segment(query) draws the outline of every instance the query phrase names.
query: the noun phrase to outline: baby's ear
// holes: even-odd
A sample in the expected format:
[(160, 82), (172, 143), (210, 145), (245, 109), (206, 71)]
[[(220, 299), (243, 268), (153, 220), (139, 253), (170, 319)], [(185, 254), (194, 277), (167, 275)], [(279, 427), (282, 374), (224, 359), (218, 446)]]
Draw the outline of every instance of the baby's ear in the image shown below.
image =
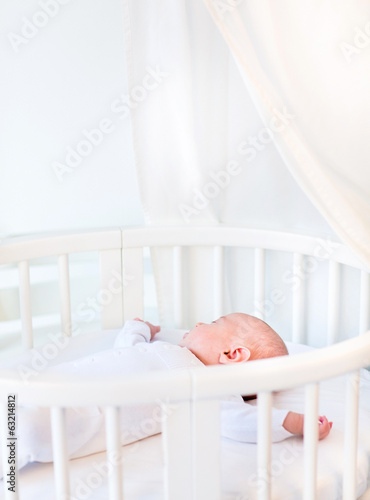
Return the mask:
[(243, 346), (232, 346), (229, 351), (226, 351), (220, 354), (219, 361), (220, 364), (225, 364), (245, 362), (250, 358), (250, 353), (249, 349)]

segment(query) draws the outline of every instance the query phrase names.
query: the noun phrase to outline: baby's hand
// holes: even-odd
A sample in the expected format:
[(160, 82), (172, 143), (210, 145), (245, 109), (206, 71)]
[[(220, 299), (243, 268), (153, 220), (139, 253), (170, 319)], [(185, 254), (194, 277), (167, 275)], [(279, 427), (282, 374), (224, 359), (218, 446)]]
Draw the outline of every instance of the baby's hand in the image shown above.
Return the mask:
[[(303, 435), (304, 431), (304, 416), (305, 415), (293, 412), (288, 412), (288, 413), (283, 423), (283, 427), (287, 430), (293, 434), (298, 434)], [(328, 421), (325, 416), (320, 416), (318, 424), (319, 426), (319, 431), (318, 436), (319, 440), (323, 439), (328, 436), (332, 427), (333, 423)]]
[(329, 434), (333, 424), (333, 422), (328, 422), (327, 418), (324, 416), (320, 416), (319, 419), (319, 440), (323, 439), (329, 435), (327, 434)]
[[(152, 324), (149, 322), (145, 322), (149, 327), (150, 328), (151, 340), (153, 339), (156, 334), (160, 331), (160, 326), (156, 326)], [(134, 318), (134, 320), (144, 322), (142, 319), (138, 318)]]

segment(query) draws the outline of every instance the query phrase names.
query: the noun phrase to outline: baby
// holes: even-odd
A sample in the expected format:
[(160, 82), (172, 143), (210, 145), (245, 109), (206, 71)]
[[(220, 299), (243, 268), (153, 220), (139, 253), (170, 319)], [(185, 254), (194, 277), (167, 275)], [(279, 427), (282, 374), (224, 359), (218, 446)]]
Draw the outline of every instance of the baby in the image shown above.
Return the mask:
[[(286, 346), (280, 337), (264, 322), (247, 314), (233, 313), (218, 319), (210, 324), (199, 323), (184, 335), (178, 346), (154, 338), (161, 328), (139, 319), (127, 321), (115, 340), (113, 348), (67, 362), (48, 367), (45, 371), (49, 373), (75, 374), (76, 378), (92, 375), (113, 375), (122, 376), (159, 370), (205, 367), (204, 365), (237, 363), (287, 354)], [(18, 407), (18, 464), (20, 468), (33, 461), (48, 462), (53, 460), (51, 443), (50, 414), (46, 408)], [(96, 406), (85, 408), (66, 408), (67, 442), (70, 459), (105, 450), (104, 412)], [(240, 396), (233, 396), (221, 402), (221, 434), (225, 437), (240, 441), (253, 443), (257, 441), (257, 429), (256, 408), (244, 402)], [(131, 406), (120, 412), (121, 444), (127, 444), (161, 432), (162, 410), (166, 411), (162, 401), (154, 404)], [(294, 434), (303, 434), (303, 415), (286, 410), (272, 409), (272, 441), (280, 441)], [(324, 417), (320, 417), (319, 434), (320, 440), (328, 435), (332, 424)]]
[[(185, 334), (179, 345), (188, 349), (205, 365), (222, 364), (230, 364), (280, 356), (289, 355), (285, 344), (279, 335), (265, 322), (253, 316), (242, 313), (233, 313), (222, 317), (209, 324), (197, 323), (195, 327)], [(304, 415), (289, 411), (281, 425), (290, 433), (303, 435), (304, 421)], [(330, 432), (332, 425), (325, 416), (320, 416), (319, 421), (319, 439), (325, 438)], [(151, 339), (160, 331), (160, 327), (154, 326), (147, 322), (151, 332)], [(138, 317), (136, 320), (142, 321)]]

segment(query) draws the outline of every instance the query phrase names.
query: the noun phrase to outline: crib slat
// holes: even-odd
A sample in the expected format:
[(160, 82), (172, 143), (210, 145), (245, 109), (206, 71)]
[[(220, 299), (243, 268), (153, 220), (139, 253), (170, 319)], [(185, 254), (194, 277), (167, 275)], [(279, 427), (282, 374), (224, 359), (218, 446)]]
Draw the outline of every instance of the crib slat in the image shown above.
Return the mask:
[[(293, 292), (293, 299), (292, 322), (292, 341), (296, 343), (304, 343), (304, 286), (304, 282), (300, 279), (298, 286), (294, 287)], [(293, 270), (294, 274), (296, 274), (295, 270), (303, 270), (304, 258), (303, 254), (294, 253)]]
[(355, 371), (347, 376), (346, 409), (345, 433), (344, 442), (344, 455), (343, 478), (343, 499), (348, 500), (356, 500), (357, 470), (357, 457), (358, 435), (359, 396), (359, 371)]
[(22, 345), (25, 350), (33, 348), (33, 332), (32, 323), (31, 300), (30, 280), (29, 267), (29, 262), (25, 260), (18, 263), (19, 275), (19, 282), (20, 304), (22, 328)]
[(270, 500), (271, 496), (271, 460), (272, 420), (271, 411), (272, 413), (272, 394), (269, 392), (258, 393), (257, 405), (258, 415), (257, 452), (257, 466), (258, 484), (262, 486), (258, 491), (258, 500)]
[(203, 500), (207, 498), (214, 500), (220, 500), (221, 496), (221, 484), (220, 480), (221, 476), (220, 457), (220, 405), (219, 401), (210, 401), (193, 401), (193, 431), (192, 435), (194, 483), (194, 500)]
[(182, 260), (182, 246), (175, 246), (173, 249), (173, 269), (174, 291), (174, 322), (176, 328), (181, 328), (183, 324), (183, 283)]
[(69, 258), (68, 254), (58, 255), (59, 284), (59, 286), (61, 305), (61, 316), (62, 330), (65, 336), (70, 336), (72, 327), (71, 322), (71, 311), (70, 290), (69, 267)]
[(265, 290), (265, 250), (261, 248), (256, 248), (254, 254), (255, 252), (254, 268), (254, 298), (255, 310), (254, 315), (259, 318), (263, 320), (264, 318), (264, 312)]
[(328, 332), (327, 336), (328, 342), (328, 346), (338, 341), (339, 312), (340, 286), (340, 264), (336, 262), (331, 260), (329, 264), (328, 297)]
[(187, 401), (174, 404), (162, 404), (162, 440), (164, 460), (164, 500), (188, 500), (193, 498), (192, 463), (191, 417), (191, 406), (190, 401)]
[(304, 431), (304, 493), (303, 500), (316, 500), (317, 456), (318, 430), (318, 403), (319, 387), (317, 383), (311, 383), (306, 386), (305, 397)]
[(69, 476), (68, 451), (67, 448), (67, 435), (65, 425), (65, 409), (59, 407), (53, 406), (50, 410), (51, 421), (52, 439), (53, 454), (56, 498), (69, 498), (70, 493)]
[(365, 332), (370, 329), (370, 274), (362, 270), (361, 275), (361, 280), (360, 303), (360, 317), (359, 334), (365, 333)]
[(143, 290), (143, 248), (131, 248), (122, 250), (123, 268), (123, 311), (124, 321), (132, 319), (135, 317), (143, 318), (144, 313)]
[(121, 468), (122, 460), (122, 455), (120, 439), (120, 431), (119, 408), (113, 407), (106, 407), (105, 411), (107, 454), (108, 467), (110, 471), (109, 478), (109, 500), (122, 500), (123, 496), (122, 467)]
[(224, 254), (222, 246), (214, 246), (214, 288), (214, 319), (218, 318), (223, 315), (224, 287)]
[(98, 295), (98, 299), (101, 309), (101, 323), (103, 329), (110, 329), (122, 327), (123, 322), (123, 290), (127, 283), (122, 275), (122, 261), (120, 249), (99, 251), (100, 283), (100, 290)]

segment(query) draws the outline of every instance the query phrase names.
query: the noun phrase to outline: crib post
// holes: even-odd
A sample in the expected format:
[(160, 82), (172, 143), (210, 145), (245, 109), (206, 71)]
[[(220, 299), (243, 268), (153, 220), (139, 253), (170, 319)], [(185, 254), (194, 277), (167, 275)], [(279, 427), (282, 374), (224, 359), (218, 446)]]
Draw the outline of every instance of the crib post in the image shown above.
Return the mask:
[(111, 472), (109, 474), (109, 500), (122, 500), (123, 496), (122, 483), (122, 455), (120, 437), (120, 431), (119, 408), (113, 407), (108, 407), (105, 409), (106, 427), (106, 432), (107, 452), (106, 457), (108, 468)]
[[(303, 280), (300, 280), (298, 286), (293, 288), (293, 297), (292, 320), (292, 341), (296, 343), (303, 343), (304, 339), (304, 291), (305, 289)], [(295, 274), (297, 270), (302, 270), (304, 263), (304, 257), (302, 254), (294, 253), (293, 272)]]
[(340, 280), (340, 263), (330, 260), (329, 263), (329, 271), (328, 294), (328, 323), (327, 344), (330, 345), (338, 341), (339, 311), (339, 302)]
[(61, 305), (61, 314), (62, 330), (65, 336), (70, 336), (71, 334), (72, 327), (71, 322), (71, 313), (70, 290), (69, 267), (69, 258), (68, 254), (63, 254), (58, 256), (59, 284), (60, 295)]
[(221, 473), (220, 454), (221, 450), (220, 443), (220, 403), (216, 400), (203, 400), (201, 401), (193, 401), (192, 417), (193, 425), (192, 438), (193, 460), (194, 500), (202, 500), (207, 499), (220, 500), (221, 496)]
[(60, 407), (52, 406), (50, 411), (52, 434), (52, 443), (54, 467), (55, 484), (56, 498), (70, 498), (69, 470), (67, 444), (67, 434), (65, 426), (65, 409)]
[(100, 251), (99, 255), (100, 273), (100, 290), (101, 318), (102, 328), (107, 329), (120, 328), (123, 323), (123, 297), (125, 282), (122, 273), (122, 257), (120, 249), (106, 250)]
[(370, 274), (365, 271), (361, 271), (361, 279), (360, 302), (360, 322), (359, 333), (361, 334), (367, 331), (370, 327)]
[(124, 321), (132, 319), (135, 317), (143, 318), (144, 312), (144, 303), (143, 298), (144, 294), (143, 279), (143, 247), (138, 248), (123, 248), (122, 253), (122, 269), (123, 291), (123, 319)]
[(359, 396), (359, 372), (357, 371), (348, 375), (347, 380), (346, 405), (346, 415), (344, 441), (344, 454), (343, 477), (343, 500), (356, 500), (357, 470), (357, 457), (358, 435)]
[(258, 491), (258, 500), (270, 500), (271, 496), (271, 453), (272, 431), (272, 418), (271, 414), (272, 410), (272, 396), (271, 392), (262, 392), (258, 394), (258, 402), (257, 406), (258, 418), (257, 443), (257, 472), (258, 484), (262, 486)]
[(304, 491), (303, 500), (316, 500), (317, 468), (317, 455), (318, 433), (318, 403), (319, 387), (317, 383), (311, 383), (306, 386), (305, 399), (304, 428), (304, 482), (303, 489)]
[(190, 401), (185, 401), (181, 402), (173, 403), (168, 402), (162, 405), (162, 438), (164, 462), (164, 500), (186, 500), (193, 499), (192, 462), (191, 416), (191, 406)]
[(260, 319), (264, 320), (264, 312), (265, 290), (265, 250), (262, 248), (255, 248), (255, 261), (254, 284), (254, 300), (255, 310), (254, 315)]
[(182, 256), (182, 246), (175, 246), (173, 249), (173, 275), (174, 297), (173, 304), (174, 302), (174, 322), (176, 328), (181, 328), (183, 325), (183, 287)]
[(214, 287), (213, 285), (214, 292), (214, 319), (219, 318), (223, 314), (224, 296), (224, 255), (222, 246), (214, 246)]
[(26, 260), (18, 262), (19, 276), (19, 282), (20, 304), (21, 313), (22, 331), (22, 343), (24, 351), (33, 347), (33, 330), (32, 323), (31, 300), (30, 282), (29, 267), (29, 262)]

